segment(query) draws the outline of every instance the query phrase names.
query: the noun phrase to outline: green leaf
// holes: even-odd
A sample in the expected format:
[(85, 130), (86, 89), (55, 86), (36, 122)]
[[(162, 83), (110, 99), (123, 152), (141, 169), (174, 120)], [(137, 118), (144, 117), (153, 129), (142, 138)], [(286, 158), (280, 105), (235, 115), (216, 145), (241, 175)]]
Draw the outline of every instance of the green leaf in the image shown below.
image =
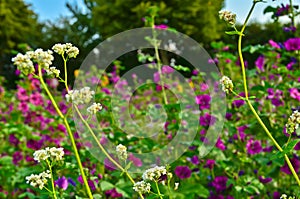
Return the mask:
[(284, 147), (283, 152), (285, 154), (289, 153), (290, 151), (294, 149), (295, 145), (300, 141), (300, 139), (297, 139), (290, 141), (286, 147)]
[(9, 156), (3, 156), (5, 157), (1, 157), (0, 160), (0, 165), (11, 165), (12, 164), (12, 160), (13, 158)]
[(109, 190), (115, 187), (114, 186), (114, 185), (109, 182), (105, 181), (102, 181), (100, 184), (101, 189), (104, 191)]
[(285, 154), (279, 151), (278, 151), (270, 157), (270, 160), (281, 159), (283, 158), (284, 155)]

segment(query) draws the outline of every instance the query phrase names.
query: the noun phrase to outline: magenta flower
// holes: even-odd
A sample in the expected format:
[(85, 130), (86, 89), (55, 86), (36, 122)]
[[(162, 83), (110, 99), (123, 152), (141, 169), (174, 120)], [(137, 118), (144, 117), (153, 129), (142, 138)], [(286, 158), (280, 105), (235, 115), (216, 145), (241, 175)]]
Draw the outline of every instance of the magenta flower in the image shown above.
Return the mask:
[(216, 119), (216, 118), (212, 116), (208, 113), (205, 113), (202, 117), (201, 115), (199, 121), (201, 126), (206, 126), (213, 125)]
[(221, 150), (223, 151), (227, 148), (226, 147), (220, 137), (219, 137), (217, 141), (215, 146)]
[(228, 179), (226, 176), (216, 176), (212, 183), (212, 185), (216, 190), (217, 192), (221, 192), (225, 190), (226, 190), (227, 187), (226, 186)]
[(206, 109), (210, 109), (210, 103), (211, 99), (210, 95), (206, 94), (202, 95), (200, 95), (196, 96), (196, 104), (200, 105), (199, 106), (199, 109), (202, 110)]
[(191, 171), (189, 167), (187, 166), (178, 166), (174, 169), (176, 170), (174, 171), (177, 176), (181, 179), (189, 178), (191, 175)]
[(23, 115), (27, 113), (29, 111), (29, 107), (27, 103), (28, 102), (23, 101), (22, 100), (19, 104), (17, 109), (23, 113)]
[(258, 140), (254, 141), (251, 139), (247, 142), (246, 146), (248, 154), (252, 155), (260, 153), (262, 150), (261, 142)]
[(61, 176), (63, 177), (57, 177), (59, 178), (55, 181), (55, 185), (64, 190), (66, 190), (68, 187), (68, 181), (65, 176)]
[(200, 163), (199, 159), (197, 155), (194, 155), (194, 156), (190, 158), (191, 157), (189, 157), (186, 159), (192, 163), (192, 164), (197, 165)]
[(10, 134), (9, 137), (9, 141), (12, 145), (17, 146), (19, 144), (19, 140), (14, 134)]
[(122, 194), (117, 192), (115, 188), (114, 188), (110, 190), (107, 190), (105, 193), (105, 194), (107, 197), (114, 198), (121, 198), (123, 195)]
[(18, 85), (17, 98), (21, 101), (27, 101), (29, 98), (27, 94), (27, 91), (23, 88), (19, 86)]
[(162, 74), (170, 74), (174, 72), (174, 69), (172, 67), (165, 65), (162, 67)]
[(206, 168), (213, 169), (213, 168), (215, 164), (215, 160), (209, 159), (205, 162), (207, 163), (203, 166)]
[(42, 105), (44, 104), (42, 96), (37, 92), (34, 92), (36, 93), (32, 93), (30, 96), (30, 100), (29, 98), (30, 103), (32, 103), (32, 104), (37, 106)]
[(300, 93), (297, 88), (292, 88), (288, 91), (290, 92), (290, 97), (292, 97), (292, 98), (297, 100), (300, 101)]
[(284, 42), (284, 45), (287, 51), (291, 51), (300, 50), (300, 38), (292, 38), (288, 39), (288, 40)]
[(154, 26), (157, 30), (158, 29), (164, 30), (168, 28), (168, 26), (164, 24), (159, 24), (161, 25), (156, 25)]
[(19, 162), (23, 159), (23, 155), (21, 151), (16, 151), (13, 155), (12, 154), (13, 160), (12, 159), (13, 164), (18, 165)]
[(273, 47), (277, 49), (280, 49), (280, 47), (275, 41), (271, 40), (269, 40), (269, 44)]
[(133, 164), (138, 167), (141, 167), (143, 164), (140, 158), (135, 157), (132, 153), (130, 153), (128, 158), (131, 162), (132, 161)]
[(255, 62), (255, 64), (260, 71), (263, 72), (264, 70), (265, 61), (264, 56), (260, 55), (262, 56), (259, 56)]

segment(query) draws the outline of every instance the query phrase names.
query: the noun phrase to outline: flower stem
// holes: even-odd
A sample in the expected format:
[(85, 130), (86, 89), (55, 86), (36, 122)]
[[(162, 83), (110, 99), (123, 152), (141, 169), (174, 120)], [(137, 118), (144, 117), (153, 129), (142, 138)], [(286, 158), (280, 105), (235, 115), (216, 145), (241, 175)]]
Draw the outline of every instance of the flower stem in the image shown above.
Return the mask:
[[(135, 184), (135, 182), (128, 172), (128, 171), (123, 168), (119, 163), (114, 160), (111, 156), (105, 149), (99, 141), (97, 137), (93, 131), (90, 126), (87, 122), (83, 117), (80, 111), (77, 106), (74, 106), (75, 109), (80, 118), (84, 124), (88, 129), (88, 130), (97, 144), (100, 149), (109, 160), (117, 167), (123, 172), (125, 173), (128, 178), (132, 183), (133, 184)], [(139, 194), (142, 199), (144, 199), (143, 195), (140, 192)]]
[(157, 37), (155, 29), (155, 25), (154, 21), (155, 17), (154, 15), (150, 16), (152, 17), (151, 23), (153, 38), (154, 44), (153, 42), (155, 52), (155, 56), (157, 61), (157, 65), (160, 79), (160, 82), (162, 89), (163, 96), (165, 104), (168, 104), (168, 101), (166, 95), (164, 84), (162, 77), (163, 76), (162, 74), (162, 70), (161, 68), (162, 66), (158, 50)]
[(56, 199), (57, 199), (55, 187), (54, 182), (52, 168), (52, 164), (51, 166), (48, 160), (46, 160), (47, 165), (48, 165), (51, 177), (51, 182), (52, 188), (53, 192), (52, 190), (53, 198)]
[[(242, 41), (243, 33), (246, 27), (248, 21), (252, 13), (257, 2), (255, 1), (254, 1), (252, 6), (244, 23), (239, 35), (238, 44), (238, 52), (241, 64), (242, 69), (243, 81), (244, 88), (245, 94), (245, 99), (247, 103), (255, 117), (273, 143), (280, 152), (284, 151), (283, 150), (274, 138), (259, 116), (254, 108), (251, 103), (248, 96), (247, 80), (246, 75), (245, 68), (242, 51)], [(293, 166), (290, 161), (288, 156), (285, 154), (284, 156), (289, 168), (298, 184), (300, 187), (300, 181), (298, 176)]]
[(42, 74), (41, 68), (39, 63), (38, 72), (39, 79), (42, 85), (54, 107), (59, 116), (62, 118), (67, 129), (68, 134), (70, 138), (73, 150), (81, 173), (84, 183), (87, 193), (90, 199), (94, 198), (93, 197), (87, 181), (86, 176), (83, 170), (82, 164), (80, 158), (76, 145), (74, 137), (72, 133), (66, 117), (63, 114), (58, 107), (57, 103), (56, 102), (53, 97), (44, 81)]
[(161, 198), (159, 199), (163, 199), (161, 194), (160, 191), (157, 181), (155, 181), (156, 188), (159, 196)]

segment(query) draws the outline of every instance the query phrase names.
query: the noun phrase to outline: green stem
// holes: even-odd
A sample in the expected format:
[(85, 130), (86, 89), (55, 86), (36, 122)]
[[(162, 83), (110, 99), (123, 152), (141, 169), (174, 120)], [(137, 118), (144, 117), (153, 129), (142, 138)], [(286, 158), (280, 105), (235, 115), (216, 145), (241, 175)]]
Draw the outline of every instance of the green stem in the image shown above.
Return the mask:
[(296, 25), (295, 24), (295, 15), (293, 5), (292, 0), (289, 0), (291, 11), (292, 16), (290, 17), (291, 19), (292, 26)]
[(66, 80), (68, 80), (67, 67), (67, 58), (66, 60), (63, 54), (62, 57), (64, 62), (64, 66), (65, 78), (64, 82), (67, 92), (68, 90), (68, 84), (67, 86), (68, 81)]
[(41, 68), (39, 63), (38, 71), (39, 79), (43, 87), (51, 101), (56, 111), (61, 118), (62, 118), (67, 129), (68, 134), (70, 138), (72, 146), (80, 171), (81, 174), (86, 188), (87, 193), (90, 199), (94, 198), (93, 197), (84, 172), (83, 169), (79, 154), (77, 149), (74, 137), (72, 133), (69, 125), (66, 118), (65, 117), (58, 107), (58, 106), (52, 95), (49, 90), (43, 79)]
[[(128, 172), (128, 171), (124, 169), (121, 165), (112, 158), (99, 141), (97, 137), (93, 131), (90, 126), (87, 122), (83, 117), (77, 106), (74, 106), (75, 109), (80, 118), (84, 124), (88, 129), (88, 130), (97, 144), (98, 146), (107, 158), (117, 167), (123, 172), (124, 172), (132, 183), (133, 184), (135, 184), (135, 182)], [(143, 195), (140, 192), (139, 194), (142, 199), (144, 199)]]
[[(239, 35), (238, 44), (238, 52), (241, 64), (242, 70), (243, 80), (245, 95), (245, 99), (252, 112), (256, 118), (259, 123), (262, 127), (268, 136), (274, 144), (279, 151), (282, 152), (283, 150), (274, 138), (270, 132), (261, 119), (252, 105), (250, 101), (248, 96), (248, 92), (246, 76), (245, 68), (242, 51), (242, 41), (243, 33), (246, 27), (248, 21), (252, 13), (257, 2), (255, 1), (254, 1), (252, 6), (244, 23)], [(298, 176), (293, 166), (290, 161), (288, 156), (285, 154), (284, 156), (289, 168), (298, 184), (300, 187), (300, 181)]]
[(158, 50), (156, 33), (155, 30), (154, 15), (150, 16), (152, 17), (151, 24), (152, 22), (152, 30), (154, 45), (153, 43), (155, 51), (155, 56), (157, 61), (157, 65), (160, 78), (160, 83), (162, 88), (163, 96), (165, 104), (168, 104), (168, 100), (167, 99), (165, 90), (164, 85), (164, 83), (162, 77), (162, 73), (161, 66), (162, 66)]
[(52, 168), (52, 164), (51, 166), (48, 160), (46, 160), (47, 165), (48, 165), (51, 177), (52, 192), (54, 199), (57, 199), (55, 187), (54, 182)]
[(157, 181), (155, 181), (156, 188), (159, 196), (161, 198), (159, 199), (163, 199), (161, 194), (160, 191)]

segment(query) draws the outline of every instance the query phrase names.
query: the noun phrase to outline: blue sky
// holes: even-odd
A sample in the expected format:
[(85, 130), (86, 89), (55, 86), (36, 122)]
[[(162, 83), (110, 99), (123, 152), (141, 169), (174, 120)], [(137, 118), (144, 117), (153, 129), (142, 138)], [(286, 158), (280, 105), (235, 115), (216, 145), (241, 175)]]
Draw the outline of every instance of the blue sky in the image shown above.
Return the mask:
[[(70, 14), (65, 6), (66, 2), (70, 2), (72, 4), (76, 3), (80, 8), (84, 9), (83, 0), (25, 0), (25, 2), (32, 4), (32, 9), (39, 15), (39, 19), (43, 21), (46, 20), (50, 20), (54, 21), (60, 17), (58, 16), (66, 15)], [(233, 12), (237, 14), (237, 18), (240, 22), (244, 20), (252, 4), (252, 0), (225, 0), (225, 9)], [(270, 19), (270, 15), (263, 15), (263, 10), (267, 5), (272, 3), (277, 5), (281, 3), (286, 4), (290, 1), (286, 0), (277, 0), (276, 3), (272, 2), (271, 0), (267, 0), (268, 4), (259, 3), (256, 7), (253, 14), (252, 19), (260, 22), (264, 22)], [(300, 5), (300, 0), (293, 0), (294, 4)]]

